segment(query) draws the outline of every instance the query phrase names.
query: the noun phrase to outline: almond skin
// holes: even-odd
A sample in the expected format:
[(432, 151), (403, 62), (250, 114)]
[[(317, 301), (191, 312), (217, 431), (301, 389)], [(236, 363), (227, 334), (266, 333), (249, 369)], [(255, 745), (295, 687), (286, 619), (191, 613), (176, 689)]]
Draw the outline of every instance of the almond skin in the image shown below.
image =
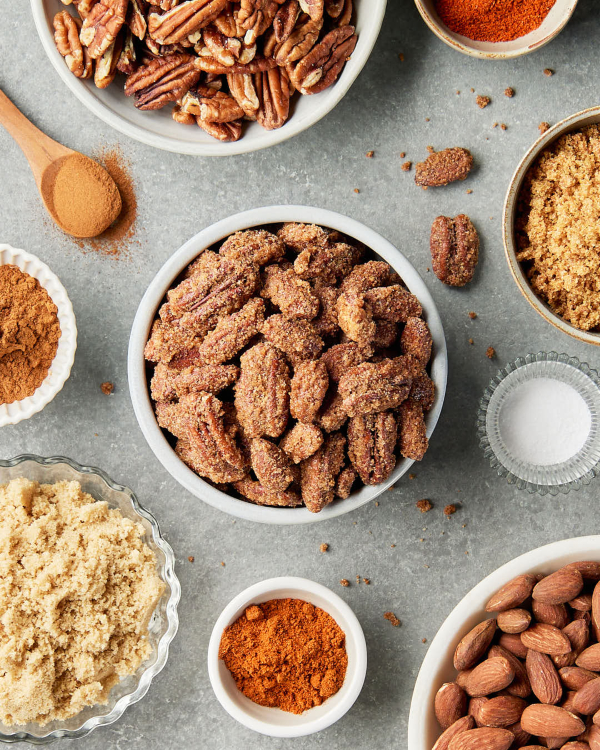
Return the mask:
[(577, 691), (583, 687), (586, 683), (599, 677), (596, 673), (579, 667), (574, 666), (559, 669), (559, 675), (564, 687), (569, 690)]
[(508, 750), (514, 741), (514, 735), (508, 730), (497, 728), (488, 728), (486, 727), (469, 730), (460, 734), (452, 740), (448, 746), (449, 750)]
[(526, 659), (526, 668), (532, 690), (535, 695), (541, 703), (548, 704), (557, 704), (561, 700), (563, 691), (559, 675), (552, 661), (546, 654), (540, 653), (530, 649)]
[(459, 671), (465, 670), (473, 666), (480, 660), (487, 650), (494, 636), (496, 629), (496, 619), (490, 619), (484, 621), (471, 630), (460, 642), (457, 647), (454, 656), (454, 666)]
[(513, 634), (519, 634), (529, 627), (532, 618), (530, 613), (524, 609), (515, 608), (498, 613), (497, 620), (497, 624), (499, 629), (506, 633)]
[(528, 648), (524, 646), (521, 640), (520, 634), (503, 634), (500, 637), (498, 642), (501, 647), (508, 651), (516, 657), (522, 659), (526, 658)]
[(514, 696), (506, 695), (501, 695), (488, 699), (485, 703), (480, 706), (476, 719), (479, 726), (507, 728), (519, 721), (522, 714), (527, 704), (525, 700)]
[(543, 623), (539, 623), (532, 626), (527, 630), (520, 634), (521, 641), (524, 646), (539, 652), (551, 655), (556, 655), (568, 653), (572, 650), (569, 638), (560, 630), (554, 626)]
[(531, 687), (525, 666), (519, 659), (499, 645), (493, 645), (488, 652), (488, 658), (502, 656), (507, 659), (515, 675), (513, 681), (506, 690), (510, 694), (522, 698), (527, 698), (532, 692)]
[(587, 715), (595, 714), (600, 708), (600, 678), (588, 682), (577, 691), (573, 699), (573, 708), (576, 713)]
[(568, 568), (574, 568), (580, 572), (584, 580), (599, 581), (600, 579), (600, 561), (579, 561), (577, 562), (571, 563), (566, 566)]
[(596, 672), (596, 671), (600, 671), (600, 643), (597, 643), (590, 646), (583, 651), (579, 655), (576, 660), (576, 665), (585, 669)]
[(495, 657), (486, 660), (474, 668), (469, 677), (465, 688), (468, 695), (472, 697), (481, 697), (486, 696), (504, 689), (514, 680), (514, 672), (506, 658), (502, 657)]
[(569, 621), (569, 616), (566, 608), (564, 604), (547, 604), (536, 600), (532, 600), (532, 610), (535, 620), (540, 623), (549, 624), (561, 629), (565, 627)]
[(541, 704), (532, 704), (525, 709), (521, 718), (521, 727), (533, 735), (544, 737), (562, 737), (569, 738), (580, 734), (586, 729), (583, 721), (573, 714), (558, 706)]
[(487, 603), (485, 608), (487, 612), (499, 612), (515, 608), (524, 602), (531, 594), (536, 583), (536, 576), (529, 574), (525, 574), (516, 577), (503, 586)]
[(583, 587), (583, 579), (581, 573), (577, 569), (565, 567), (547, 576), (534, 587), (532, 594), (533, 599), (546, 604), (562, 604), (567, 602), (580, 594)]
[(434, 703), (435, 714), (438, 721), (443, 730), (446, 730), (467, 713), (467, 697), (463, 689), (455, 683), (444, 683), (436, 695)]
[(442, 734), (435, 744), (432, 750), (448, 750), (451, 741), (458, 735), (475, 727), (475, 719), (471, 716), (465, 716), (456, 722)]

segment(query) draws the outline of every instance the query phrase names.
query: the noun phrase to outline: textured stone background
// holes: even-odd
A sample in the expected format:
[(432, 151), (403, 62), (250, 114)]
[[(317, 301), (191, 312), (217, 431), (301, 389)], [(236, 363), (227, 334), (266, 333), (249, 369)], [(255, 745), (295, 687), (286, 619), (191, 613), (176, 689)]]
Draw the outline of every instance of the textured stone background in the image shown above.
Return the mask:
[[(599, 367), (600, 352), (555, 331), (530, 309), (510, 278), (502, 247), (500, 214), (508, 181), (521, 156), (537, 136), (540, 121), (555, 121), (598, 102), (600, 20), (597, 0), (581, 0), (572, 21), (558, 39), (533, 55), (511, 62), (474, 61), (447, 48), (428, 31), (410, 0), (390, 0), (379, 43), (363, 72), (339, 107), (312, 129), (276, 148), (244, 156), (211, 160), (174, 155), (137, 144), (103, 125), (72, 96), (48, 63), (36, 35), (28, 3), (5, 1), (0, 34), (2, 88), (42, 129), (71, 147), (87, 152), (117, 143), (130, 161), (140, 206), (138, 244), (123, 261), (83, 253), (46, 222), (27, 163), (13, 141), (0, 129), (2, 192), (0, 240), (36, 253), (60, 276), (73, 302), (79, 330), (79, 346), (72, 374), (63, 391), (40, 415), (0, 432), (0, 456), (9, 457), (19, 453), (62, 454), (105, 469), (115, 480), (129, 485), (156, 515), (177, 556), (183, 596), (179, 610), (181, 625), (168, 663), (142, 702), (130, 708), (118, 723), (78, 743), (89, 750), (182, 748), (406, 748), (406, 725), (413, 684), (428, 643), (449, 611), (472, 586), (502, 563), (538, 545), (595, 531), (598, 485), (556, 500), (529, 496), (496, 479), (478, 448), (474, 424), (479, 396), (499, 366), (531, 351), (565, 351)], [(297, 528), (268, 527), (235, 520), (207, 506), (178, 486), (156, 461), (137, 427), (127, 392), (126, 355), (129, 331), (140, 297), (164, 260), (193, 234), (214, 221), (246, 208), (279, 203), (301, 203), (329, 208), (363, 221), (391, 240), (418, 268), (431, 290), (444, 322), (450, 356), (450, 377), (445, 406), (428, 453), (412, 482), (405, 478), (375, 504), (326, 523)], [(353, 607), (365, 630), (369, 651), (368, 678), (358, 702), (342, 721), (319, 735), (293, 741), (270, 740), (242, 728), (221, 709), (208, 682), (205, 661), (211, 627), (223, 607), (238, 591), (263, 578), (285, 574), (306, 576), (333, 588)], [(467, 212), (481, 231), (482, 255), (475, 281), (465, 290), (446, 289), (428, 272), (428, 231), (435, 215)], [(437, 148), (462, 144), (472, 150), (478, 166), (468, 183), (423, 193), (400, 167), (402, 150), (413, 162), (423, 158), (430, 143)], [(341, 589), (338, 581), (361, 574), (373, 583)], [(435, 509), (424, 517), (413, 506), (420, 498), (431, 498)], [(469, 88), (494, 100), (486, 110), (478, 109)], [(447, 521), (441, 509), (449, 502), (460, 503), (460, 511)], [(115, 394), (106, 398), (98, 387), (106, 379), (116, 383)], [(404, 621), (395, 629), (382, 616), (390, 608)], [(484, 357), (489, 344), (498, 350), (496, 362)], [(502, 96), (507, 85), (517, 90), (513, 100)], [(331, 544), (326, 556), (318, 551), (322, 541)], [(491, 129), (495, 121), (507, 123), (508, 130)], [(557, 71), (551, 79), (542, 74), (547, 66)]]

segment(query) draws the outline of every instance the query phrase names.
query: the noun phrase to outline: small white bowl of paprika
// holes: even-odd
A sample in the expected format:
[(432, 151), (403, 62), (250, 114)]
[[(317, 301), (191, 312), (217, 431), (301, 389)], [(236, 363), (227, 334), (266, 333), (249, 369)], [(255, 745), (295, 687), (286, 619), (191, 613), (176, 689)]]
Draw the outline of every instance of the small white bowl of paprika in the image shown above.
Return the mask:
[[(45, 263), (35, 256), (23, 250), (14, 248), (9, 245), (0, 243), (0, 266), (14, 266), (37, 281), (57, 308), (56, 314), (60, 328), (60, 335), (54, 357), (43, 380), (37, 387), (32, 394), (13, 401), (0, 403), (0, 427), (11, 424), (15, 424), (30, 417), (43, 409), (59, 392), (68, 378), (74, 361), (77, 342), (77, 332), (74, 312), (66, 290), (58, 278)], [(0, 338), (0, 377), (10, 377), (11, 368), (7, 366), (3, 367), (2, 359), (9, 350), (3, 351), (3, 342)], [(0, 308), (10, 309), (10, 292), (0, 290)], [(22, 344), (12, 344), (9, 348), (19, 349)], [(10, 393), (10, 386), (2, 390)]]
[[(210, 681), (216, 696), (224, 709), (235, 719), (249, 729), (268, 736), (286, 738), (303, 736), (323, 730), (336, 722), (348, 712), (360, 694), (365, 679), (367, 663), (367, 649), (363, 630), (355, 614), (339, 596), (321, 584), (300, 577), (281, 577), (262, 581), (244, 590), (229, 603), (215, 623), (208, 646), (208, 669)], [(347, 663), (341, 687), (321, 703), (300, 713), (262, 705), (253, 701), (239, 689), (224, 660), (220, 658), (220, 647), (224, 631), (246, 614), (249, 608), (262, 617), (258, 606), (273, 600), (298, 600), (319, 609), (311, 618), (317, 627), (325, 618), (334, 629), (342, 631)], [(273, 638), (278, 636), (276, 624), (285, 630), (285, 618), (270, 618), (265, 624), (273, 629)], [(314, 641), (317, 645), (320, 639), (315, 635)]]

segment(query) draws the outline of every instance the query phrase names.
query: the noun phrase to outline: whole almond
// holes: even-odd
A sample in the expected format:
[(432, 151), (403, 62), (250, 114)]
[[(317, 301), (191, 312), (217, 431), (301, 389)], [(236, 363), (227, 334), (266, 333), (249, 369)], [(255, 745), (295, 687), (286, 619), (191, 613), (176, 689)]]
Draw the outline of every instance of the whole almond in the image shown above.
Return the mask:
[(539, 737), (539, 739), (545, 743), (545, 747), (555, 749), (562, 748), (563, 746), (569, 738)]
[(573, 714), (558, 706), (541, 704), (532, 704), (525, 709), (521, 718), (521, 727), (533, 735), (544, 737), (571, 737), (579, 735), (585, 728), (584, 722)]
[(577, 569), (585, 580), (597, 581), (600, 580), (600, 561), (577, 561), (569, 564), (565, 567)]
[(523, 730), (519, 721), (507, 728), (513, 733), (515, 739), (513, 743), (513, 748), (521, 748), (529, 742), (531, 738), (531, 735)]
[(569, 617), (565, 604), (547, 604), (534, 599), (532, 602), (532, 610), (534, 618), (538, 622), (552, 625), (560, 629), (564, 628), (569, 621)]
[(537, 583), (533, 590), (532, 595), (533, 599), (546, 604), (560, 604), (565, 603), (579, 595), (583, 587), (583, 579), (581, 573), (577, 569), (565, 567), (558, 570)]
[(600, 642), (600, 580), (594, 588), (592, 596), (592, 609), (591, 611), (592, 625), (596, 640)]
[(515, 608), (498, 613), (497, 620), (497, 624), (499, 629), (506, 633), (513, 634), (519, 634), (528, 628), (531, 622), (531, 613), (524, 609)]
[(593, 715), (592, 720), (594, 724), (599, 725), (600, 725), (600, 710)]
[(488, 652), (488, 657), (495, 657), (502, 656), (507, 659), (515, 675), (513, 681), (506, 689), (509, 694), (526, 699), (532, 692), (531, 687), (525, 666), (520, 660), (511, 653), (499, 645), (493, 645)]
[(578, 713), (573, 706), (574, 697), (578, 694), (574, 691), (568, 691), (565, 693), (563, 693), (563, 699), (559, 705), (563, 708), (572, 713)]
[(583, 620), (574, 620), (563, 628), (563, 632), (569, 639), (572, 649), (570, 653), (562, 655), (556, 655), (552, 657), (555, 664), (559, 668), (573, 665), (576, 659), (579, 655), (587, 646), (589, 642), (589, 624)]
[(496, 629), (496, 619), (490, 619), (482, 622), (474, 628), (461, 640), (456, 649), (454, 656), (454, 666), (459, 671), (467, 669), (475, 665), (486, 652), (494, 636)]
[(514, 735), (509, 731), (504, 729), (483, 727), (466, 731), (455, 737), (449, 744), (449, 750), (508, 750), (514, 741)]
[(526, 668), (532, 690), (535, 695), (541, 703), (548, 704), (557, 704), (561, 699), (563, 691), (559, 675), (551, 659), (546, 654), (540, 653), (530, 649), (526, 659)]
[(592, 607), (592, 594), (583, 593), (573, 599), (569, 602), (569, 606), (574, 609), (580, 611), (591, 611)]
[(590, 750), (600, 750), (600, 727), (594, 724), (588, 730), (586, 739), (590, 747)]
[(591, 671), (576, 666), (570, 667), (571, 666), (559, 669), (559, 676), (564, 687), (569, 690), (577, 691), (583, 687), (586, 683), (599, 677), (599, 675)]
[(517, 657), (522, 659), (526, 658), (528, 648), (523, 645), (520, 634), (507, 634), (503, 633), (498, 640), (499, 645)]
[(466, 686), (468, 678), (472, 671), (472, 669), (466, 669), (468, 670), (463, 670), (458, 673), (454, 681), (464, 690)]
[(573, 707), (576, 713), (587, 715), (595, 714), (600, 708), (600, 678), (588, 682), (577, 691), (573, 700)]
[(485, 608), (487, 612), (498, 612), (503, 611), (517, 607), (523, 603), (531, 594), (536, 583), (536, 579), (535, 575), (525, 574), (516, 577), (503, 586), (487, 603)]
[(435, 744), (432, 750), (448, 750), (451, 740), (460, 734), (474, 728), (475, 726), (475, 719), (471, 716), (465, 716), (456, 722), (441, 735)]
[(475, 717), (478, 725), (489, 727), (500, 727), (507, 728), (519, 721), (522, 714), (527, 704), (525, 700), (511, 695), (501, 695), (490, 698), (479, 708), (477, 717)]
[(554, 626), (543, 623), (537, 623), (519, 635), (524, 646), (539, 652), (551, 655), (568, 653), (572, 650), (569, 638), (560, 630)]
[(486, 696), (504, 689), (513, 681), (515, 674), (508, 661), (503, 657), (494, 657), (484, 661), (474, 668), (468, 678), (465, 689), (468, 695), (472, 697), (479, 697)]
[(579, 741), (572, 741), (574, 742), (569, 742), (562, 746), (562, 750), (590, 750), (590, 747), (588, 743)]
[(445, 683), (439, 690), (435, 697), (434, 706), (435, 714), (439, 724), (444, 731), (461, 718), (467, 714), (467, 697), (463, 689), (457, 683)]
[(527, 745), (521, 747), (521, 750), (547, 750), (547, 746), (543, 745)]
[(468, 705), (468, 715), (473, 717), (477, 726), (481, 725), (480, 718), (479, 720), (480, 713), (483, 707), (488, 701), (489, 699), (485, 697), (479, 697), (475, 698), (470, 698)]
[(600, 643), (595, 643), (582, 651), (577, 658), (575, 663), (578, 666), (591, 671), (600, 671)]

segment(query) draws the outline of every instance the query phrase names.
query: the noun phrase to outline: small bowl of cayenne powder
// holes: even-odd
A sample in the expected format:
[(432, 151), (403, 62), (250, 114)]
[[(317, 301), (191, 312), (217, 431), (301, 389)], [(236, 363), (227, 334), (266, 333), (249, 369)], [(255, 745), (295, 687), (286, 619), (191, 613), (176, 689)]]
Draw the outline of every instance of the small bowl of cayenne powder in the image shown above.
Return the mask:
[(210, 681), (217, 698), (225, 710), (243, 725), (264, 735), (289, 738), (311, 734), (327, 728), (348, 712), (360, 694), (366, 674), (367, 658), (366, 642), (360, 623), (350, 608), (339, 596), (320, 584), (299, 577), (282, 577), (263, 581), (250, 587), (234, 598), (221, 614), (213, 629), (208, 650), (208, 668)]
[(27, 419), (44, 408), (62, 388), (69, 376), (74, 359), (77, 337), (76, 325), (72, 305), (62, 284), (53, 272), (33, 254), (0, 243), (0, 427)]
[(431, 30), (446, 44), (464, 54), (479, 58), (504, 59), (522, 56), (538, 49), (554, 39), (566, 25), (575, 10), (578, 0), (479, 0), (414, 0), (419, 12)]

